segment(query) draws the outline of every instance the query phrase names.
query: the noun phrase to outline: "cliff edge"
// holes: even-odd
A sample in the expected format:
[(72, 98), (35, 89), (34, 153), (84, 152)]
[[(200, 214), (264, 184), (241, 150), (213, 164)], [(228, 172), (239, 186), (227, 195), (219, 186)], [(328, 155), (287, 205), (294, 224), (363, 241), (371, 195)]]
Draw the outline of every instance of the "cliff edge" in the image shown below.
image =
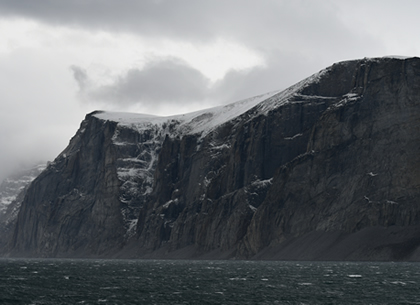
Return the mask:
[(6, 255), (46, 257), (133, 257), (156, 258), (224, 258), (326, 260), (420, 260), (420, 209), (418, 203), (420, 194), (420, 58), (375, 58), (340, 62), (283, 91), (270, 93), (228, 105), (172, 117), (157, 117), (138, 114), (99, 112), (88, 114), (68, 146), (27, 189), (14, 228), (13, 235), (4, 251)]

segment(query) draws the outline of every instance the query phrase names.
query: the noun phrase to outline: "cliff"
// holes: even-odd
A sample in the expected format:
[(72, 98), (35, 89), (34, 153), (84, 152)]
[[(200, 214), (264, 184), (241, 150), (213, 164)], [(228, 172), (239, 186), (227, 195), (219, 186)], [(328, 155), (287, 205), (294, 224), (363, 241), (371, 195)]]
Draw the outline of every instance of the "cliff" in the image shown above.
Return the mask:
[(6, 249), (7, 255), (54, 257), (123, 257), (301, 259), (376, 260), (418, 260), (420, 240), (418, 199), (420, 195), (420, 158), (418, 154), (420, 143), (420, 58), (382, 58), (357, 60), (338, 63), (281, 92), (274, 92), (232, 104), (189, 114), (163, 118), (137, 114), (98, 112), (88, 114), (68, 146), (29, 187), (23, 200), (12, 236)]
[(17, 217), (19, 211), (27, 189), (31, 182), (45, 169), (46, 165), (45, 163), (40, 163), (30, 167), (18, 169), (3, 181), (0, 185), (0, 252), (4, 250), (13, 231)]

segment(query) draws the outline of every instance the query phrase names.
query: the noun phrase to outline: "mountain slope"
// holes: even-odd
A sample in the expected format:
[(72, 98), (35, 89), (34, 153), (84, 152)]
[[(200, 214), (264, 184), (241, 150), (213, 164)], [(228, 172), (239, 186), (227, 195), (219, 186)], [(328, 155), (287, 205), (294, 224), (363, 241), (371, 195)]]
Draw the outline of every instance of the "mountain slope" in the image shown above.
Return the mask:
[(275, 92), (228, 105), (184, 115), (163, 118), (137, 114), (98, 112), (88, 114), (68, 146), (30, 186), (23, 201), (8, 253), (12, 255), (40, 256), (127, 257), (187, 257), (292, 259), (415, 259), (420, 238), (416, 228), (420, 224), (417, 203), (419, 196), (418, 157), (420, 113), (418, 109), (420, 98), (420, 59), (379, 58), (349, 61), (336, 64), (281, 92)]

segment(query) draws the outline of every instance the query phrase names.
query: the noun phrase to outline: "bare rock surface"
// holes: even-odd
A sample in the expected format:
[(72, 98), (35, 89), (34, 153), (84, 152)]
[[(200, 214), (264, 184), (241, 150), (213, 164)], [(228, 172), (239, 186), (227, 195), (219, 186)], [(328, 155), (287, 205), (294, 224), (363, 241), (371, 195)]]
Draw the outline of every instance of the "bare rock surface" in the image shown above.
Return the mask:
[(228, 105), (188, 114), (164, 118), (137, 114), (98, 112), (88, 114), (68, 146), (29, 187), (24, 197), (12, 236), (2, 253), (13, 256), (71, 257), (210, 258), (325, 260), (420, 260), (420, 230), (420, 58), (373, 58), (338, 63), (281, 92), (274, 92)]

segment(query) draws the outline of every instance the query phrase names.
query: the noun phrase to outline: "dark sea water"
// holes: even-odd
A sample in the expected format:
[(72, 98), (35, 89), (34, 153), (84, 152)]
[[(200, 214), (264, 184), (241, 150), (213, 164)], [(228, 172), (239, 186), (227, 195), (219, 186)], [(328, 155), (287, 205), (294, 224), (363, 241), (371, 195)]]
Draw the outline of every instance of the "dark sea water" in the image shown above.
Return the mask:
[(143, 260), (39, 260), (0, 259), (0, 304), (420, 304), (420, 263), (353, 263), (321, 262), (273, 262), (251, 261), (165, 261)]

